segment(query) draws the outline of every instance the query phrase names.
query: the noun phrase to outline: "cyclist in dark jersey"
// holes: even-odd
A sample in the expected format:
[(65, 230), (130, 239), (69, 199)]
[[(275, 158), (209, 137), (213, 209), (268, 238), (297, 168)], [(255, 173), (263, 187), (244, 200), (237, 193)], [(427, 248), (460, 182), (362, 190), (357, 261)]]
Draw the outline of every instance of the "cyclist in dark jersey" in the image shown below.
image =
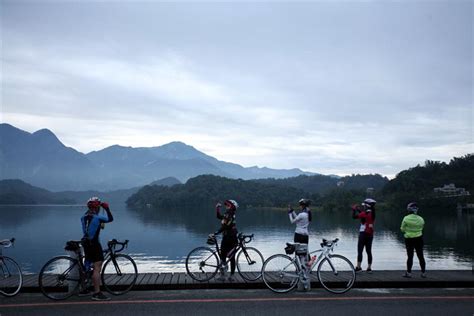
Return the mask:
[[(99, 238), (100, 231), (104, 223), (108, 223), (113, 221), (113, 217), (109, 207), (108, 203), (99, 201), (101, 200), (96, 197), (91, 197), (87, 203), (88, 209), (81, 219), (83, 235), (82, 242), (85, 254), (85, 260), (91, 262), (93, 265), (93, 272), (92, 279), (94, 287), (94, 292), (92, 295), (92, 300), (107, 300), (110, 299), (100, 291), (100, 272), (102, 267), (102, 263), (104, 259), (102, 249)], [(99, 212), (101, 207), (105, 210), (106, 215), (100, 215)], [(88, 293), (82, 292), (83, 296)]]
[[(218, 234), (222, 232), (223, 236), (221, 244), (221, 252), (220, 256), (223, 263), (224, 262), (228, 254), (232, 249), (238, 245), (237, 235), (236, 220), (235, 212), (238, 207), (238, 203), (234, 200), (227, 200), (223, 203), (227, 211), (223, 214), (221, 214), (221, 205), (219, 202), (216, 206), (216, 215), (219, 220), (221, 220), (221, 228), (214, 234)], [(230, 256), (231, 273), (228, 279), (230, 281), (234, 281), (234, 276), (236, 265), (235, 252)], [(220, 279), (225, 278), (222, 275)]]

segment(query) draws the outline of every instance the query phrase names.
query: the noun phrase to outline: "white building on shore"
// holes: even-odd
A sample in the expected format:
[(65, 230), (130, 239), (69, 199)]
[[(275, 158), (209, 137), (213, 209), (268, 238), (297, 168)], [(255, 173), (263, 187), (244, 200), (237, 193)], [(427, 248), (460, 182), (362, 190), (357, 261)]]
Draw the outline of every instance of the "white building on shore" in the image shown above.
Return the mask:
[(446, 185), (446, 184), (442, 187), (438, 187), (434, 189), (435, 194), (443, 196), (461, 196), (470, 195), (470, 192), (465, 190), (465, 188), (458, 188), (452, 183)]

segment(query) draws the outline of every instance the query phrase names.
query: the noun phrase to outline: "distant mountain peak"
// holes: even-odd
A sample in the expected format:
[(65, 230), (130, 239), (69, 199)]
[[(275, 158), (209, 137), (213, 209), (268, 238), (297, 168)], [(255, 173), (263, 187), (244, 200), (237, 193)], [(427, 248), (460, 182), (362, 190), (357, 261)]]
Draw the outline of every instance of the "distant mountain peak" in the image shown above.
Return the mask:
[(160, 146), (158, 147), (165, 148), (180, 149), (193, 150), (197, 151), (194, 147), (183, 142), (179, 141), (174, 141)]
[(45, 129), (41, 129), (33, 133), (32, 135), (44, 137), (51, 137), (55, 139), (57, 139), (56, 135), (51, 131), (49, 129), (43, 128)]
[(66, 147), (57, 137), (53, 132), (48, 129), (40, 129), (32, 134), (33, 138), (39, 140), (39, 143), (43, 144), (48, 144), (49, 146), (53, 146), (57, 148), (62, 147)]

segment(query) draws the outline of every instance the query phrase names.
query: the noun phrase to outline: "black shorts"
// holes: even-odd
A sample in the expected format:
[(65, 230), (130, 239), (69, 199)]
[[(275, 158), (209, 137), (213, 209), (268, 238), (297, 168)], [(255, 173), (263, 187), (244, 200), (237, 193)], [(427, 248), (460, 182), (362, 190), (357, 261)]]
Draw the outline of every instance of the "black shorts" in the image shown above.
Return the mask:
[(309, 236), (308, 235), (298, 234), (300, 233), (295, 233), (294, 236), (294, 241), (295, 243), (299, 243), (308, 244), (309, 240)]
[(85, 243), (84, 245), (85, 259), (91, 262), (97, 262), (102, 261), (104, 260), (103, 251), (100, 243), (92, 241), (93, 242)]

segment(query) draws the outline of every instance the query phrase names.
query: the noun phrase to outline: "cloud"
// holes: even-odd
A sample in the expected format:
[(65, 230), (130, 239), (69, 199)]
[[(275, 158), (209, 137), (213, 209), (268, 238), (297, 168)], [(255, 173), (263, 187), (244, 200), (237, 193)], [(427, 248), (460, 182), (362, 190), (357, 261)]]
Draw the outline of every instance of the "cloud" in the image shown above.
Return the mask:
[[(86, 4), (34, 6), (15, 7), (11, 2), (3, 15), (4, 44), (2, 57), (2, 120), (32, 132), (41, 128), (50, 128), (69, 146), (87, 152), (115, 144), (130, 146), (156, 146), (178, 139), (220, 159), (249, 166), (254, 165), (282, 168), (296, 167), (317, 172), (342, 174), (377, 172), (390, 175), (428, 159), (441, 160), (473, 152), (472, 47), (472, 28), (468, 28), (470, 18), (460, 6), (434, 5), (413, 5), (409, 11), (396, 3), (389, 3), (389, 10), (374, 3), (332, 5), (327, 3), (290, 6), (283, 4), (251, 4), (236, 6), (231, 4), (179, 5), (148, 3), (143, 7), (131, 3), (109, 10), (103, 5)], [(118, 17), (134, 23), (127, 27), (115, 23)], [(47, 17), (51, 24), (43, 23)]]

